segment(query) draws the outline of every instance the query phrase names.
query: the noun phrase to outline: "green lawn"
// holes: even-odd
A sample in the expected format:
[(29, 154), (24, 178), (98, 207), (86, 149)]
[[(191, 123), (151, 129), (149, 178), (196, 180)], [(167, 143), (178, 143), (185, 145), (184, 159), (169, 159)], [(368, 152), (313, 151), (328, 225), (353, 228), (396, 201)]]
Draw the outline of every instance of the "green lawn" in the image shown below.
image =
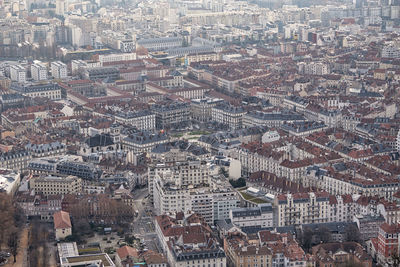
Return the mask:
[(239, 192), (245, 200), (246, 200), (259, 204), (268, 203), (268, 202), (264, 200), (253, 196), (245, 192), (241, 191), (239, 191)]

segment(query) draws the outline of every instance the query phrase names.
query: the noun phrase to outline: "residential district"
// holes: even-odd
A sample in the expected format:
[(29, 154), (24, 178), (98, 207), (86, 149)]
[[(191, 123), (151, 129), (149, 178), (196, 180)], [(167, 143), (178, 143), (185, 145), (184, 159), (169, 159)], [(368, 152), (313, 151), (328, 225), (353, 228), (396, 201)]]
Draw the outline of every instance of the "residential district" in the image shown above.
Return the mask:
[(235, 1), (231, 0), (125, 0), (76, 1), (72, 0), (0, 0), (0, 265), (30, 267), (52, 266), (185, 267), (345, 267), (400, 266), (400, 1), (396, 0), (290, 0)]

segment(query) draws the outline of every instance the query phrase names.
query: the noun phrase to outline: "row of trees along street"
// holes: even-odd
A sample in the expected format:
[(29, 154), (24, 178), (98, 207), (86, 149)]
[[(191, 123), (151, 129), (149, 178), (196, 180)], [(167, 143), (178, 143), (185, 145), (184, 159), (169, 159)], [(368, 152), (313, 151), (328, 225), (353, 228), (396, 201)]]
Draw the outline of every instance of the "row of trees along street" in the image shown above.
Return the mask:
[[(20, 231), (23, 227), (25, 220), (25, 218), (22, 212), (15, 204), (11, 196), (3, 192), (0, 192), (0, 252), (4, 249), (8, 249), (13, 256), (13, 261), (16, 262), (16, 258), (18, 249)], [(0, 263), (5, 261), (5, 258), (0, 257)]]

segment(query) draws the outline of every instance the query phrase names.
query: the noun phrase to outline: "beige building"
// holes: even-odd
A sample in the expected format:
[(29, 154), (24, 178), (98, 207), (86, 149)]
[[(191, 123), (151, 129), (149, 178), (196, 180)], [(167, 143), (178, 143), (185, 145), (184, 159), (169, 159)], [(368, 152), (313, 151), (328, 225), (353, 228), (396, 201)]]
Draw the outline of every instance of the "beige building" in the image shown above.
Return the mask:
[(64, 211), (60, 211), (53, 214), (54, 221), (54, 224), (56, 240), (61, 240), (66, 238), (67, 236), (72, 235), (72, 226), (69, 213)]
[(185, 60), (187, 64), (188, 65), (189, 65), (193, 62), (210, 61), (216, 61), (220, 59), (220, 57), (217, 53), (213, 52), (209, 53), (210, 52), (204, 52), (202, 53), (190, 54), (186, 56)]
[(30, 188), (35, 190), (36, 193), (40, 192), (46, 195), (54, 195), (59, 194), (63, 195), (68, 194), (74, 194), (78, 193), (82, 191), (82, 180), (75, 176), (56, 176), (48, 176), (32, 178), (30, 181)]
[(224, 249), (226, 254), (227, 260), (227, 266), (233, 267), (234, 266), (241, 266), (252, 267), (261, 266), (272, 267), (272, 251), (265, 245), (261, 245), (258, 241), (254, 240), (250, 240), (245, 236), (241, 235), (239, 233), (231, 235), (224, 240)]

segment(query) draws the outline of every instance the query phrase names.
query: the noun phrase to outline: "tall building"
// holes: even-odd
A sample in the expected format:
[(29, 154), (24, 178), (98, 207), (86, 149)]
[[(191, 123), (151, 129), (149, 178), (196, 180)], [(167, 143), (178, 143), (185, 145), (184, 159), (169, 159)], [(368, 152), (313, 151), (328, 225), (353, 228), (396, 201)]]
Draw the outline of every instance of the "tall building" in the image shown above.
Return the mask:
[(51, 72), (52, 76), (56, 79), (63, 79), (67, 77), (67, 68), (66, 64), (65, 64), (60, 61), (56, 61), (51, 63)]
[(212, 108), (212, 120), (216, 122), (227, 126), (231, 129), (238, 129), (242, 128), (242, 118), (246, 113), (246, 111), (241, 107), (237, 107), (227, 104), (219, 104), (221, 105), (217, 105)]
[(26, 72), (25, 68), (20, 65), (13, 65), (11, 66), (10, 67), (10, 77), (12, 81), (15, 81), (21, 83), (25, 83), (26, 81)]
[(376, 260), (380, 264), (384, 266), (395, 266), (387, 264), (392, 262), (392, 255), (398, 255), (399, 248), (400, 224), (391, 224), (384, 223), (379, 226), (378, 238), (372, 238), (368, 243), (368, 248), (370, 253)]
[(321, 223), (329, 221), (329, 214), (330, 210), (329, 201), (329, 194), (325, 192), (313, 192), (309, 193), (299, 193), (283, 195), (278, 196), (275, 200), (275, 203), (278, 209), (278, 225), (280, 226), (297, 225), (313, 223)]
[(31, 75), (33, 80), (38, 81), (47, 80), (47, 67), (42, 63), (38, 61), (31, 65)]
[(155, 212), (158, 215), (176, 212), (187, 212), (191, 211), (199, 214), (209, 223), (219, 220), (229, 219), (229, 210), (238, 208), (240, 203), (237, 194), (227, 182), (211, 176), (212, 170), (209, 162), (192, 158), (185, 152), (179, 153), (173, 157), (172, 153), (166, 153), (164, 160), (155, 161), (148, 167), (148, 181), (150, 197), (154, 204)]
[(64, 16), (65, 12), (66, 10), (67, 12), (67, 7), (68, 1), (64, 0), (56, 0), (56, 12), (55, 10), (56, 15)]

